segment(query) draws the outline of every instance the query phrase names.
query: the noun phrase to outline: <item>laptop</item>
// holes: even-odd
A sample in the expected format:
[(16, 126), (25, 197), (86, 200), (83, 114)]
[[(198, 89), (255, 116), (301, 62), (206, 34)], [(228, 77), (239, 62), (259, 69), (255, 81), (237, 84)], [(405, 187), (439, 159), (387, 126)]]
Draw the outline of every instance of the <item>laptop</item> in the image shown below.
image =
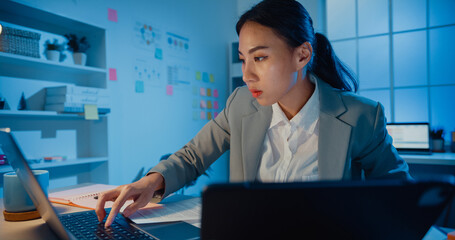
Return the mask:
[(95, 211), (88, 211), (64, 214), (58, 214), (53, 207), (47, 198), (41, 187), (32, 173), (29, 166), (15, 140), (9, 131), (0, 130), (0, 141), (3, 150), (7, 156), (9, 161), (37, 209), (42, 218), (59, 239), (200, 239), (200, 229), (185, 222), (180, 222), (157, 224), (135, 224), (130, 220), (119, 214), (110, 228), (104, 229), (104, 223), (98, 223)]
[(386, 240), (397, 239), (403, 240), (412, 239), (422, 239), (437, 219), (454, 194), (454, 180), (452, 176), (445, 179), (422, 181), (411, 181), (389, 180), (318, 182), (290, 183), (247, 183), (210, 185), (203, 191), (202, 202), (201, 239), (370, 239)]
[(432, 153), (431, 149), (430, 138), (430, 130), (429, 123), (388, 123), (386, 127), (389, 134), (393, 139), (393, 145), (397, 150), (401, 154), (421, 154), (428, 155)]

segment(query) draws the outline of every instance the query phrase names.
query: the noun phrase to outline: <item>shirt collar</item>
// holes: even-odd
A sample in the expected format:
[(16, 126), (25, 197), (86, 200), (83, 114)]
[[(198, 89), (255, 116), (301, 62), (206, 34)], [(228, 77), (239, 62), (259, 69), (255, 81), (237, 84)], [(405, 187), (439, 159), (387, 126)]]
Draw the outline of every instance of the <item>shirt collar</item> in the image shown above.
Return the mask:
[(319, 110), (320, 112), (319, 105), (320, 107), (318, 85), (316, 80), (312, 74), (310, 74), (310, 81), (315, 84), (315, 89), (311, 97), (298, 113), (289, 121), (282, 110), (278, 103), (274, 103), (272, 106), (273, 113), (272, 118), (269, 129), (274, 127), (282, 122), (297, 126), (302, 128), (310, 134), (314, 132), (316, 124), (315, 124), (319, 117)]

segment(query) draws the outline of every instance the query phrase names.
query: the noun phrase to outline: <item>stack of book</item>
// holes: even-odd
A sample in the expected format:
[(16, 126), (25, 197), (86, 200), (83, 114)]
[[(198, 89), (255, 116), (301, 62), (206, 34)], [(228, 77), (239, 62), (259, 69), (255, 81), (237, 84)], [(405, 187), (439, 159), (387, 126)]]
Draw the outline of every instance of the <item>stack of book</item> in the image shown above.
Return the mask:
[(106, 114), (110, 112), (109, 97), (108, 93), (106, 89), (95, 88), (89, 87), (83, 87), (72, 85), (67, 86), (51, 87), (46, 88), (46, 103), (44, 109), (46, 111), (56, 111), (62, 113), (84, 113), (84, 105), (89, 104), (97, 106), (99, 114)]

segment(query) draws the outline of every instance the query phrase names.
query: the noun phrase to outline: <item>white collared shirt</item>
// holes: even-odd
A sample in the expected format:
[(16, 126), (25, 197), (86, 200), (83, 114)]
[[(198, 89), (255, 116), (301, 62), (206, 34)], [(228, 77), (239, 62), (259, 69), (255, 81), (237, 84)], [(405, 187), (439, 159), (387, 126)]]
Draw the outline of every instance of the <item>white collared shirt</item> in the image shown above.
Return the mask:
[(296, 115), (290, 121), (285, 115), (278, 103), (272, 105), (273, 112), (272, 119), (263, 144), (262, 158), (258, 172), (258, 180), (264, 182), (282, 182), (305, 181), (313, 181), (318, 180), (318, 148), (319, 126), (319, 114), (320, 108), (319, 95), (317, 83), (311, 76), (310, 79), (316, 85), (314, 92), (308, 101)]

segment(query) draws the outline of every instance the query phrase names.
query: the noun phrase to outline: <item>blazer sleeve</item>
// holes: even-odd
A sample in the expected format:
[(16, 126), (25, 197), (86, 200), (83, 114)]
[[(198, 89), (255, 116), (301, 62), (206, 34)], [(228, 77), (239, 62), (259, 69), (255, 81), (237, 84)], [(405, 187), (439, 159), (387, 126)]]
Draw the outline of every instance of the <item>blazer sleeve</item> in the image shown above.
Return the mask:
[(371, 133), (371, 137), (357, 160), (364, 172), (367, 179), (376, 178), (387, 178), (410, 179), (408, 164), (401, 158), (392, 144), (392, 139), (386, 129), (386, 120), (384, 114), (383, 106), (378, 102), (376, 109), (376, 115), (374, 124)]
[(236, 89), (227, 100), (226, 108), (222, 110), (216, 118), (208, 122), (198, 133), (195, 137), (179, 150), (173, 154), (166, 160), (161, 161), (153, 168), (148, 173), (156, 172), (160, 173), (164, 178), (165, 182), (164, 197), (171, 193), (176, 191), (191, 181), (195, 180), (207, 170), (211, 164), (221, 156), (225, 152), (230, 149), (230, 129), (228, 120), (229, 108), (239, 89)]

